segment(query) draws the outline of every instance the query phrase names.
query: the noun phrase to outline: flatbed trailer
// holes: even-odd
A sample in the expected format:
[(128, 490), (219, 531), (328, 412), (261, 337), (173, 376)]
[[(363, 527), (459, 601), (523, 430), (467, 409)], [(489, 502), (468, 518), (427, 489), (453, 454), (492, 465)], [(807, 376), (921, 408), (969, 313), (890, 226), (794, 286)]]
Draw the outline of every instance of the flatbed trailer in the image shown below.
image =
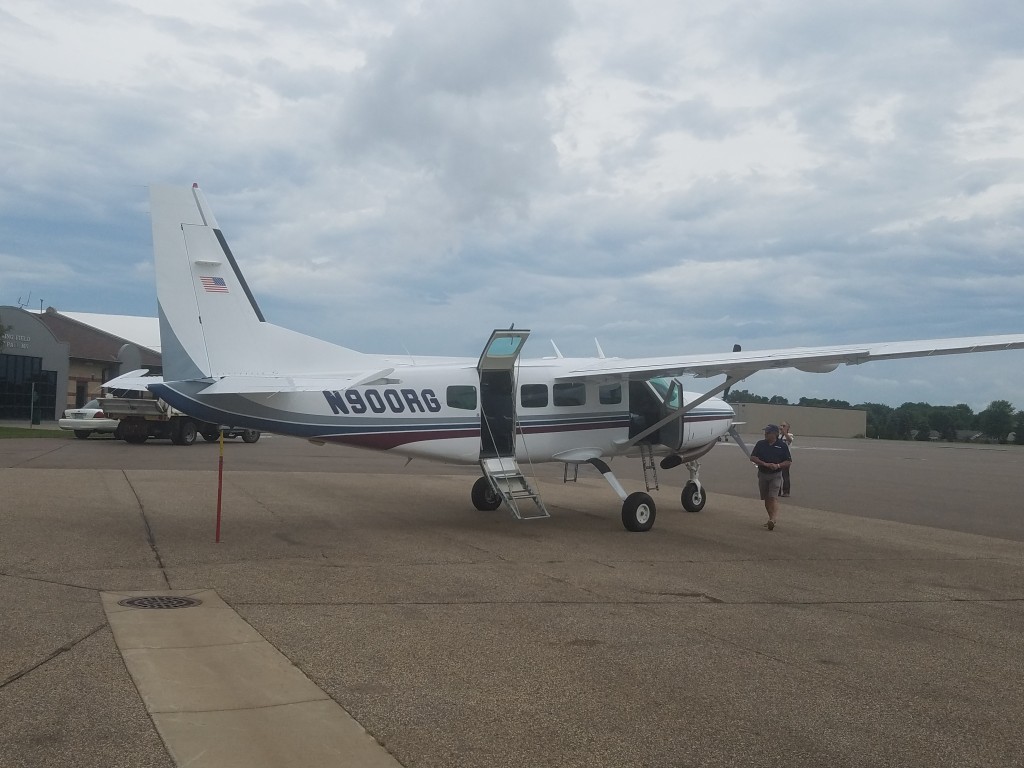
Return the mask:
[(255, 443), (260, 437), (260, 431), (214, 424), (197, 419), (172, 408), (162, 400), (151, 398), (129, 398), (107, 397), (99, 400), (101, 407), (108, 418), (118, 419), (119, 424), (114, 436), (134, 444), (145, 443), (149, 438), (170, 439), (175, 445), (192, 445), (200, 434), (206, 441), (216, 441), (223, 430), (225, 438), (241, 437), (244, 443)]

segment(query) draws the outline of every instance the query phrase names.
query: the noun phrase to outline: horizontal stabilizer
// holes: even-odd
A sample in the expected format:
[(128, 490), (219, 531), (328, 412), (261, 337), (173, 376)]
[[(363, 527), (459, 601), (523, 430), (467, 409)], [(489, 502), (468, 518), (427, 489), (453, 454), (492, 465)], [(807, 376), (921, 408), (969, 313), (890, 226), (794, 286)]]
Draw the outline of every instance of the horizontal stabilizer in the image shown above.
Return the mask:
[(140, 392), (148, 391), (149, 384), (162, 383), (162, 377), (157, 375), (151, 375), (147, 369), (139, 369), (121, 375), (104, 383), (102, 388)]
[(224, 376), (208, 387), (202, 390), (202, 395), (272, 393), (328, 390), (339, 391), (366, 383), (387, 376), (394, 371), (393, 367), (376, 370), (336, 374), (291, 376), (255, 375), (234, 375)]

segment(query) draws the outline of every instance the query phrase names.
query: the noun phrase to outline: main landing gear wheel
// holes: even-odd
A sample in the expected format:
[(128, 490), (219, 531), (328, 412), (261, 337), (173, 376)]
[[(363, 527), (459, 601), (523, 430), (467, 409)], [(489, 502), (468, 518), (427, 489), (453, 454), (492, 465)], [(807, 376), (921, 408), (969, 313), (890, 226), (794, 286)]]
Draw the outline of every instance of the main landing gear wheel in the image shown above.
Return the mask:
[(686, 483), (681, 494), (681, 502), (684, 509), (688, 512), (695, 513), (701, 511), (705, 505), (707, 498), (702, 487), (692, 480)]
[(634, 492), (627, 497), (623, 503), (622, 510), (622, 521), (625, 528), (632, 532), (644, 532), (650, 530), (654, 524), (656, 513), (656, 507), (653, 499), (645, 492)]
[(478, 510), (483, 511), (492, 511), (497, 509), (501, 505), (502, 501), (501, 495), (494, 491), (489, 480), (485, 477), (479, 477), (472, 487), (471, 496), (474, 507)]

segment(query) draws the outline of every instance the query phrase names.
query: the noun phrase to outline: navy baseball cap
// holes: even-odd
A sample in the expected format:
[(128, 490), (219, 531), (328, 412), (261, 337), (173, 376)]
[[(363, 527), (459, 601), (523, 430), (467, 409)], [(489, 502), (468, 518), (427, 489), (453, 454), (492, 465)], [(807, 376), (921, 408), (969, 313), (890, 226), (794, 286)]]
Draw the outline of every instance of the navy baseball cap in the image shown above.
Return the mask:
[(764, 428), (763, 432), (780, 432), (780, 428), (774, 424), (769, 424)]

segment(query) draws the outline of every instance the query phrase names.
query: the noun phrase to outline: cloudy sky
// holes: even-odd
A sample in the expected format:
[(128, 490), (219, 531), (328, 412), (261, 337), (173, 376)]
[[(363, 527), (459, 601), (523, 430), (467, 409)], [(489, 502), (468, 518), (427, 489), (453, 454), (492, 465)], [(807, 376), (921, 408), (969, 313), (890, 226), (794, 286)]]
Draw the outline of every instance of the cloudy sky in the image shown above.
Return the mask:
[[(693, 2), (686, 0), (435, 0), (264, 1), (6, 0), (0, 13), (0, 300), (68, 311), (156, 315), (146, 185), (200, 182), (269, 320), (365, 351), (476, 355), (493, 327), (530, 327), (529, 357), (550, 354), (552, 338), (566, 355), (590, 355), (595, 336), (609, 355), (628, 356), (892, 340), (1024, 332), (1024, 5), (1017, 0)], [(878, 402), (968, 403), (978, 411), (997, 397), (1024, 409), (1024, 351), (847, 368), (831, 375), (765, 372), (740, 385), (755, 392)]]

